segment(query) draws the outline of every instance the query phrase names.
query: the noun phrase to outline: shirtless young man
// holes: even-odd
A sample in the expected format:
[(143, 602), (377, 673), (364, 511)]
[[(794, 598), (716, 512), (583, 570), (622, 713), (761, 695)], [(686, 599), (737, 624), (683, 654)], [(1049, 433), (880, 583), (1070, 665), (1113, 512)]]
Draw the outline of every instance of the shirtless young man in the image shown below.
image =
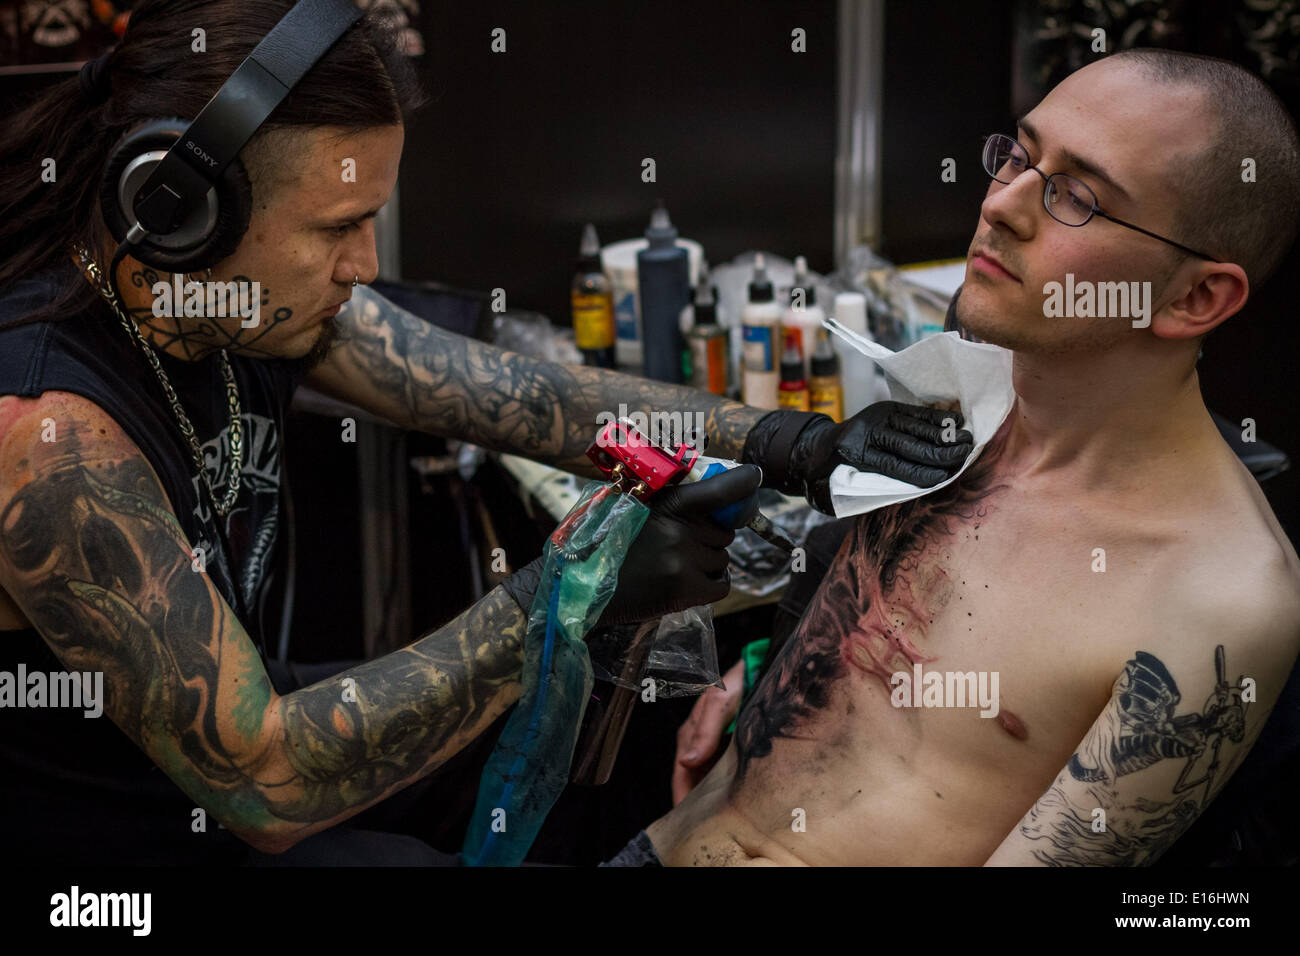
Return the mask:
[[(958, 317), (975, 335), (1013, 350), (1016, 405), (1000, 432), (958, 482), (931, 495), (865, 515), (854, 525), (802, 621), (740, 715), (734, 740), (718, 764), (681, 804), (646, 831), (657, 854), (668, 865), (1118, 865), (1150, 863), (1172, 844), (1221, 789), (1258, 736), (1300, 649), (1300, 562), (1252, 477), (1224, 443), (1202, 402), (1195, 367), (1200, 339), (1236, 312), (1282, 257), (1295, 234), (1300, 176), (1294, 127), (1260, 81), (1223, 62), (1154, 52), (1112, 55), (1069, 76), (1020, 122), (1016, 137), (1028, 152), (990, 184), (970, 251)], [(1045, 318), (1045, 285), (1068, 274), (1078, 282), (1151, 281), (1150, 326), (1139, 329), (1127, 318)], [(928, 671), (997, 673), (999, 713), (984, 719), (978, 707), (895, 707), (890, 677), (919, 663)], [(1153, 236), (1096, 215), (1082, 228), (1070, 228), (1045, 211), (1044, 178), (1060, 171), (1090, 187), (1100, 210)], [(1240, 174), (1244, 157), (1254, 157), (1261, 179), (1244, 184)], [(1081, 197), (1059, 189), (1056, 212)], [(1223, 260), (1188, 255), (1159, 236)]]

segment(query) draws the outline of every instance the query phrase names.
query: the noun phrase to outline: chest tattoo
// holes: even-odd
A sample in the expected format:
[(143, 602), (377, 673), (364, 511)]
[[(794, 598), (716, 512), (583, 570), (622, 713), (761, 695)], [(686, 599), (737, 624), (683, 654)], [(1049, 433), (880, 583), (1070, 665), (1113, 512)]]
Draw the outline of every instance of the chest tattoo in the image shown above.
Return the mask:
[[(944, 566), (944, 554), (960, 532), (976, 529), (991, 511), (996, 494), (1006, 488), (994, 469), (1009, 432), (1005, 426), (959, 480), (932, 494), (861, 515), (847, 535), (827, 575), (800, 622), (739, 717), (736, 732), (739, 760), (737, 781), (742, 780), (750, 762), (770, 755), (775, 738), (798, 738), (801, 725), (828, 707), (832, 687), (852, 670), (875, 677), (888, 694), (891, 674), (937, 659), (922, 652), (915, 644), (956, 591)], [(1009, 714), (1015, 734), (1004, 720), (999, 722), (1017, 737), (1023, 735), (1023, 724)]]

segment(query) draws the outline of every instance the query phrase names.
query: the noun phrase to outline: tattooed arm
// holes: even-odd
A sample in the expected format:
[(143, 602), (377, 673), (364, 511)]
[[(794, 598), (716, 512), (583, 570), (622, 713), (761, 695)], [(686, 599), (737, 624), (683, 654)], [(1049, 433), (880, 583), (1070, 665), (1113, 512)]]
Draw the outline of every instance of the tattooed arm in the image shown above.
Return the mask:
[[(50, 392), (37, 399), (0, 398), (0, 583), (68, 669), (104, 672), (106, 713), (181, 789), (235, 833), (259, 849), (275, 853), (364, 809), (430, 772), (485, 729), (518, 698), (525, 616), (500, 587), (449, 624), (400, 650), (308, 688), (277, 696), (250, 638), (205, 573), (194, 569), (189, 545), (153, 470), (116, 423), (95, 405), (71, 394)], [(57, 421), (57, 442), (41, 441), (41, 421)]]
[(306, 379), (311, 386), (405, 427), (473, 442), (489, 449), (513, 453), (585, 475), (595, 474), (585, 452), (595, 436), (600, 412), (617, 417), (621, 403), (630, 411), (663, 414), (701, 412), (711, 455), (739, 459), (747, 433), (765, 412), (693, 388), (662, 383), (600, 369), (539, 361), (442, 330), (392, 303), (374, 291), (361, 286), (337, 318), (341, 331), (326, 359)]
[(1175, 652), (1187, 694), (1185, 699), (1171, 669), (1155, 654), (1137, 650), (1115, 683), (1111, 698), (1057, 778), (993, 854), (985, 865), (1124, 866), (1150, 865), (1179, 838), (1219, 792), (1253, 746), (1286, 679), (1295, 656), (1296, 620), (1277, 614), (1258, 632), (1265, 640), (1234, 643), (1231, 658), (1222, 643), (1211, 649), (1197, 642), (1203, 654), (1192, 658), (1181, 647)]

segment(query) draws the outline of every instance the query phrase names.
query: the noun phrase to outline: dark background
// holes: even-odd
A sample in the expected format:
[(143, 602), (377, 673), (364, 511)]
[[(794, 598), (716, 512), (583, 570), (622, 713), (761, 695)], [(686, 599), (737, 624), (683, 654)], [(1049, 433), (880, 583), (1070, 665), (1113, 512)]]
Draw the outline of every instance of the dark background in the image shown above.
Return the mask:
[[(749, 248), (807, 255), (812, 269), (831, 269), (834, 188), (836, 41), (834, 3), (683, 3), (587, 2), (558, 4), (495, 3), (427, 4), (428, 75), (436, 100), (408, 131), (402, 178), (403, 265), (407, 277), (437, 279), (472, 288), (506, 288), (510, 307), (537, 309), (567, 324), (569, 285), (584, 222), (595, 222), (603, 243), (642, 236), (657, 198), (663, 198), (680, 235), (702, 243), (711, 262), (722, 262)], [(489, 34), (495, 26), (507, 30), (507, 53), (490, 53)], [(791, 53), (791, 29), (806, 29), (808, 53)], [(648, 156), (657, 162), (657, 183), (641, 182), (641, 162)]]

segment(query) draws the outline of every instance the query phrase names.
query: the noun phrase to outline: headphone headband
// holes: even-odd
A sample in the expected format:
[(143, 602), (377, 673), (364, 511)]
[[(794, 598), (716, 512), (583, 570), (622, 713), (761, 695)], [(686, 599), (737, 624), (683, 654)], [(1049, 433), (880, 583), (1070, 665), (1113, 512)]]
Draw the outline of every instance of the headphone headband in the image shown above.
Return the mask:
[(193, 210), (221, 180), (228, 166), (304, 75), (364, 13), (349, 0), (300, 0), (254, 48), (167, 152), (138, 191), (132, 212), (138, 224), (130, 232), (164, 235), (175, 230), (186, 214)]

